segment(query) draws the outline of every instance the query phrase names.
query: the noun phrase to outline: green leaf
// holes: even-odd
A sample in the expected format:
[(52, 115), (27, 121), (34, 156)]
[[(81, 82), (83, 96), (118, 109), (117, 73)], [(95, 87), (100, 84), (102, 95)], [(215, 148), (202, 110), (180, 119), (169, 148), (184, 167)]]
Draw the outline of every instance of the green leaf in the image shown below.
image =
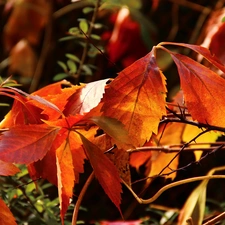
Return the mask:
[(73, 40), (77, 38), (73, 36), (68, 36), (66, 37), (61, 38), (60, 37), (59, 42), (71, 40)]
[(82, 69), (85, 73), (85, 75), (92, 76), (93, 75), (92, 71), (89, 66), (85, 65), (84, 66), (83, 64)]
[(91, 38), (97, 40), (101, 40), (101, 37), (100, 36), (95, 34), (91, 34)]
[(87, 33), (88, 29), (88, 24), (86, 20), (81, 20), (79, 24), (80, 29), (85, 33)]
[(82, 8), (84, 9), (82, 10), (84, 14), (89, 14), (87, 13), (93, 12), (94, 9), (91, 7), (84, 7), (86, 8)]
[(69, 68), (71, 73), (76, 73), (77, 69), (77, 67), (75, 63), (73, 63), (75, 62), (69, 59), (67, 62), (67, 64)]
[(72, 54), (68, 53), (64, 55), (69, 59), (74, 61), (80, 63), (80, 59), (76, 56)]
[(67, 78), (69, 75), (65, 73), (60, 73), (58, 74), (53, 77), (53, 81), (57, 81)]
[(57, 61), (57, 64), (65, 71), (67, 71), (67, 67), (65, 63), (61, 61)]
[(103, 26), (103, 24), (99, 23), (95, 23), (94, 26), (95, 29), (101, 29)]
[(222, 22), (225, 22), (225, 17), (223, 17), (222, 20)]

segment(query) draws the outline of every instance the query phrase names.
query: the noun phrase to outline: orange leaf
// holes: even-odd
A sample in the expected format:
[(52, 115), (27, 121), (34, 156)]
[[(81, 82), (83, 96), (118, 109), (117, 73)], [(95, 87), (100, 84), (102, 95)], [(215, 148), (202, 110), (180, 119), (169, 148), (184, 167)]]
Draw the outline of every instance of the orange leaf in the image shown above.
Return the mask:
[(19, 172), (20, 171), (19, 168), (17, 168), (14, 164), (6, 162), (0, 160), (0, 176), (10, 176), (15, 174)]
[(220, 126), (225, 126), (225, 119), (224, 115), (225, 107), (224, 103), (225, 99), (224, 95), (225, 91), (225, 80), (214, 72), (206, 67), (183, 55), (178, 54), (171, 52), (170, 53), (177, 66), (180, 77), (181, 83), (181, 87), (183, 91), (185, 100), (188, 110), (195, 121), (196, 120), (201, 123), (207, 123), (211, 125)]
[(143, 145), (145, 141), (150, 139), (152, 132), (157, 133), (159, 122), (162, 116), (166, 114), (165, 106), (166, 104), (165, 99), (166, 95), (165, 78), (156, 63), (155, 52), (155, 46), (152, 51), (144, 57), (138, 60), (130, 66), (120, 72), (118, 77), (113, 80), (106, 89), (103, 99), (103, 105), (102, 109), (105, 116), (116, 118), (124, 124), (130, 135), (133, 139), (135, 145)]
[(0, 122), (0, 126), (1, 128), (5, 128), (12, 127), (18, 125), (33, 124), (37, 124), (44, 123), (40, 120), (45, 119), (46, 119), (44, 115), (41, 114), (42, 110), (42, 109), (39, 108), (30, 104), (26, 98), (18, 94), (17, 96), (18, 100), (15, 100), (13, 104), (12, 108), (2, 121)]
[(44, 124), (42, 125), (24, 125), (16, 126), (11, 128), (7, 131), (3, 132), (0, 143), (0, 159), (7, 162), (22, 163), (28, 164), (43, 158), (51, 147), (52, 143), (54, 140), (58, 132), (58, 128), (52, 128)]
[(84, 159), (86, 159), (86, 156), (82, 146), (82, 143), (80, 137), (77, 133), (73, 132), (70, 132), (69, 137), (69, 142), (72, 156), (73, 160), (74, 169), (75, 179), (75, 183), (79, 183), (79, 174), (84, 172), (83, 163), (84, 165)]
[(69, 143), (68, 144), (68, 140), (65, 140), (56, 151), (57, 174), (58, 182), (58, 189), (60, 204), (60, 212), (61, 216), (62, 224), (64, 224), (64, 217), (70, 203), (70, 198), (72, 197), (75, 178), (74, 172), (73, 161)]
[(0, 224), (3, 225), (17, 225), (16, 221), (15, 223), (15, 218), (13, 216), (11, 212), (7, 206), (1, 198), (0, 201)]
[(85, 151), (92, 166), (96, 176), (99, 182), (103, 188), (105, 192), (121, 213), (120, 208), (121, 198), (122, 188), (121, 186), (119, 174), (116, 168), (112, 162), (108, 158), (97, 146), (92, 143), (81, 134), (79, 133), (80, 136), (84, 146)]

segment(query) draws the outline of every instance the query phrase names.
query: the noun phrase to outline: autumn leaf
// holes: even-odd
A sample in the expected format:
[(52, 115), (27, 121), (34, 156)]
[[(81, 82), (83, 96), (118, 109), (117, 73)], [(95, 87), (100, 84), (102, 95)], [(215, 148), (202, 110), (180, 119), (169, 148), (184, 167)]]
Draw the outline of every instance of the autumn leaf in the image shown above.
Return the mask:
[[(174, 157), (178, 154), (176, 153), (169, 153), (169, 154), (162, 152), (154, 152), (156, 151), (152, 152), (151, 163), (151, 169), (149, 174), (148, 175), (149, 177), (157, 175), (163, 170), (163, 174), (170, 173), (166, 178), (168, 178), (175, 179), (176, 175), (176, 170), (178, 166), (179, 161), (179, 157), (178, 155), (175, 159)], [(163, 129), (162, 138), (160, 132), (157, 138), (159, 141), (158, 145), (163, 146), (181, 142), (181, 135), (183, 132), (185, 125), (186, 124), (182, 124), (170, 123), (165, 127), (165, 131)], [(170, 162), (170, 166), (168, 168), (166, 167)], [(173, 174), (170, 170), (174, 170)]]
[(23, 125), (12, 127), (7, 131), (3, 132), (0, 143), (0, 160), (7, 162), (28, 164), (38, 160), (42, 159), (51, 147), (52, 143), (57, 135), (59, 129), (50, 127), (44, 124), (40, 125)]
[(122, 122), (132, 138), (134, 145), (143, 145), (145, 141), (150, 139), (152, 132), (157, 133), (159, 121), (166, 113), (165, 106), (166, 104), (165, 99), (166, 95), (165, 78), (156, 63), (155, 52), (155, 48), (153, 48), (151, 52), (128, 67), (119, 73), (118, 77), (113, 80), (106, 89), (103, 99), (103, 105), (102, 110), (104, 115), (110, 117), (115, 118)]
[(224, 115), (225, 107), (225, 103), (224, 105), (225, 98), (223, 93), (225, 93), (225, 80), (214, 72), (206, 67), (200, 64), (186, 56), (172, 52), (170, 52), (173, 59), (177, 66), (180, 77), (181, 85), (184, 95), (185, 102), (190, 113), (194, 120), (196, 120), (201, 123), (206, 123), (212, 125), (224, 127), (225, 125), (225, 119)]
[(64, 224), (64, 217), (70, 203), (70, 200), (73, 194), (73, 190), (75, 179), (73, 163), (73, 161), (70, 146), (68, 142), (68, 140), (65, 140), (56, 151), (56, 152), (57, 174), (59, 199), (60, 203), (60, 212), (62, 224)]
[(2, 128), (6, 128), (11, 127), (18, 125), (39, 124), (43, 123), (42, 120), (42, 119), (46, 119), (45, 115), (42, 115), (42, 109), (39, 108), (31, 104), (30, 103), (27, 98), (24, 97), (18, 94), (17, 95), (17, 99), (15, 100), (14, 101), (11, 109), (0, 123), (0, 127)]
[[(213, 65), (225, 73), (225, 67), (215, 54), (211, 54), (211, 52), (206, 48), (198, 45), (194, 45), (182, 43), (163, 42), (159, 44), (162, 45), (167, 45), (167, 44), (171, 45), (175, 45), (189, 48), (201, 55), (206, 59)], [(196, 63), (198, 64), (199, 63), (195, 62)]]
[(3, 225), (17, 225), (16, 221), (15, 223), (15, 218), (13, 216), (11, 212), (7, 206), (1, 198), (0, 201), (0, 224)]
[(83, 143), (84, 148), (90, 162), (93, 168), (95, 174), (99, 182), (103, 188), (105, 192), (121, 213), (120, 207), (121, 199), (122, 188), (121, 186), (119, 174), (115, 166), (114, 165), (107, 157), (97, 146), (92, 143), (81, 134), (79, 133), (80, 136)]
[[(186, 222), (188, 218), (192, 217), (192, 218), (196, 225), (200, 225), (202, 224), (205, 210), (206, 194), (206, 190), (209, 180), (208, 178), (207, 180), (203, 180), (192, 192), (186, 201), (182, 209), (181, 210), (178, 220), (178, 225), (186, 225)], [(223, 166), (221, 167), (217, 167), (210, 170), (207, 175), (213, 175), (215, 172), (225, 170), (225, 167)]]
[[(211, 147), (209, 143), (215, 143), (219, 136), (221, 136), (221, 133), (212, 131), (203, 134), (195, 140), (195, 143), (199, 145), (190, 145), (190, 148), (193, 148), (198, 147), (199, 149)], [(187, 142), (189, 141), (195, 137), (204, 130), (201, 129), (187, 124), (186, 123), (185, 128), (182, 137), (183, 142)], [(196, 161), (200, 159), (203, 151), (194, 151)], [(205, 143), (207, 144), (204, 144)]]
[(100, 127), (106, 133), (112, 138), (113, 138), (112, 142), (113, 142), (120, 148), (127, 148), (132, 147), (132, 142), (127, 131), (128, 130), (125, 130), (124, 126), (121, 122), (116, 119), (108, 117), (102, 116), (98, 117), (93, 117), (88, 120), (92, 121)]
[(0, 160), (0, 176), (10, 176), (15, 174), (19, 172), (20, 171), (19, 168), (14, 165), (14, 164), (6, 162)]
[(79, 114), (83, 115), (83, 114), (88, 112), (99, 104), (104, 92), (106, 83), (109, 79), (103, 79), (105, 80), (101, 80), (89, 83), (85, 85), (72, 95), (69, 97), (67, 105), (65, 107), (64, 114), (67, 115), (74, 115)]

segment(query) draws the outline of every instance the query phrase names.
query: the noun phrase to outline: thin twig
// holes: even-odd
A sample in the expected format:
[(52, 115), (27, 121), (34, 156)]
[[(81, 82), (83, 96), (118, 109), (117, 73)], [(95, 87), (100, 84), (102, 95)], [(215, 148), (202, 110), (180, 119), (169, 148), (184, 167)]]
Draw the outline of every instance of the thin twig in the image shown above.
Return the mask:
[(180, 185), (189, 183), (198, 181), (214, 179), (225, 179), (225, 175), (209, 175), (207, 176), (202, 176), (190, 178), (186, 179), (171, 183), (167, 185), (166, 185), (159, 190), (154, 196), (148, 199), (143, 199), (138, 197), (137, 195), (127, 183), (122, 179), (121, 179), (123, 183), (129, 190), (135, 198), (140, 204), (149, 204), (153, 202), (161, 196), (165, 191), (169, 189)]
[(97, 17), (97, 15), (99, 8), (100, 4), (100, 0), (97, 0), (96, 3), (92, 18), (91, 22), (90, 23), (89, 29), (88, 29), (86, 42), (84, 48), (81, 59), (80, 64), (78, 68), (77, 72), (75, 76), (75, 78), (77, 82), (78, 83), (84, 63), (87, 56), (88, 49), (89, 45), (89, 39), (92, 33), (93, 27), (94, 29), (94, 24)]
[(225, 219), (225, 212), (224, 212), (220, 214), (214, 218), (203, 224), (204, 225), (213, 225), (217, 223), (215, 222), (218, 222), (222, 220), (223, 219)]
[(87, 190), (87, 189), (89, 186), (93, 179), (95, 174), (94, 175), (94, 171), (93, 171), (88, 178), (81, 191), (78, 198), (74, 208), (72, 220), (72, 225), (76, 225), (77, 223), (78, 214), (81, 203), (85, 194)]
[(160, 172), (158, 175), (161, 175), (165, 169), (169, 167), (172, 162), (173, 162), (175, 158), (177, 158), (180, 153), (192, 142), (194, 141), (199, 137), (204, 134), (208, 132), (210, 130), (205, 130), (203, 131), (197, 135), (188, 142), (184, 144), (182, 148), (177, 153), (170, 161)]

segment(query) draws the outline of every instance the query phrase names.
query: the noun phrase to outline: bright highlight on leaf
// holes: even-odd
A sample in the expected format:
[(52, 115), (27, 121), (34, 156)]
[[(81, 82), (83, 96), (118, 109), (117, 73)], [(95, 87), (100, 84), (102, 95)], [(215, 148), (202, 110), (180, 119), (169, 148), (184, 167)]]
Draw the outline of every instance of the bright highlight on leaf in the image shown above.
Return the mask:
[(117, 78), (111, 82), (105, 92), (103, 99), (103, 105), (102, 110), (104, 115), (110, 117), (115, 118), (122, 122), (132, 138), (135, 145), (143, 145), (145, 141), (150, 139), (152, 132), (157, 133), (159, 121), (166, 112), (165, 107), (166, 103), (165, 101), (166, 93), (165, 78), (156, 63), (155, 53), (155, 49), (154, 47), (150, 53), (122, 71)]
[(225, 79), (224, 79), (211, 70), (186, 56), (171, 52), (172, 57), (177, 66), (180, 77), (181, 85), (184, 95), (185, 102), (187, 106), (188, 110), (191, 114), (194, 120), (196, 120), (201, 123), (224, 127), (225, 125), (225, 119), (224, 115), (225, 107), (224, 101), (225, 103)]

